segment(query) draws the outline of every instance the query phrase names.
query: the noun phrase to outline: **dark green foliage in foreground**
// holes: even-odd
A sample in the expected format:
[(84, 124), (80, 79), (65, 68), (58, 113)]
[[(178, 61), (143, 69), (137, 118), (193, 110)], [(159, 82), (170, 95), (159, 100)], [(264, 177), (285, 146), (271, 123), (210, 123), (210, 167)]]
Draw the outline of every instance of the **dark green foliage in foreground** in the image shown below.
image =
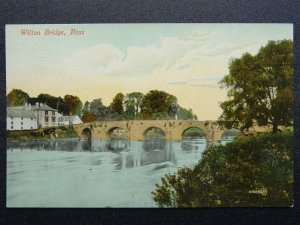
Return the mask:
[(244, 137), (236, 140), (224, 146), (213, 145), (203, 153), (203, 157), (195, 168), (180, 168), (176, 174), (171, 174), (167, 175), (163, 178), (161, 183), (156, 185), (156, 190), (152, 192), (153, 198), (157, 205), (161, 207), (214, 207), (218, 206), (225, 207), (261, 207), (266, 206), (289, 207), (293, 205), (293, 137), (292, 132), (283, 132), (274, 134), (263, 134), (251, 137)]

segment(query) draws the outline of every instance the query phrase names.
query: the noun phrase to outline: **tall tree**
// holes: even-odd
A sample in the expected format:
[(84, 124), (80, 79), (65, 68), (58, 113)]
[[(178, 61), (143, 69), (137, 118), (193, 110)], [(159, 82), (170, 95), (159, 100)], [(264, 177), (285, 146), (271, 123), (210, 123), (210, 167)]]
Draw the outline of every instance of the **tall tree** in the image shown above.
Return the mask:
[(65, 95), (64, 100), (67, 106), (68, 106), (70, 116), (71, 115), (79, 115), (80, 117), (82, 107), (82, 103), (80, 99), (79, 98), (79, 97), (71, 95)]
[(227, 95), (230, 99), (219, 104), (223, 110), (223, 112), (219, 119), (219, 123), (228, 128), (233, 127), (241, 130), (245, 130), (256, 124), (260, 126), (271, 125), (274, 133), (278, 131), (278, 126), (288, 126), (292, 124), (293, 118), (293, 42), (289, 40), (281, 41), (269, 41), (267, 45), (259, 50), (258, 54), (254, 55), (247, 53), (240, 58), (232, 60), (229, 66), (229, 74), (225, 76), (221, 82), (222, 87), (229, 89)]
[(95, 99), (91, 102), (89, 107), (89, 111), (95, 115), (98, 120), (106, 119), (109, 115), (108, 116), (109, 112), (108, 106), (107, 108), (102, 102), (102, 99), (100, 98), (96, 99)]
[(144, 96), (141, 106), (141, 112), (142, 118), (147, 119), (154, 119), (161, 118), (159, 119), (166, 118), (172, 118), (173, 109), (174, 105), (177, 105), (177, 98), (174, 96), (163, 91), (153, 90), (152, 90)]
[(126, 95), (125, 98), (125, 102), (124, 100), (125, 106), (125, 110), (124, 108), (125, 114), (125, 118), (128, 119), (134, 119), (139, 117), (139, 114), (141, 107), (142, 100), (144, 96), (141, 92), (133, 92), (131, 93)]
[(82, 113), (89, 112), (90, 110), (90, 102), (88, 101), (86, 101), (83, 106)]
[(7, 106), (20, 106), (25, 104), (29, 99), (30, 98), (28, 94), (25, 92), (19, 89), (13, 89), (12, 92), (11, 90), (7, 96)]
[(122, 93), (118, 93), (114, 98), (111, 104), (110, 105), (110, 109), (113, 114), (117, 114), (118, 116), (123, 114), (124, 110), (123, 105), (124, 99), (124, 95)]

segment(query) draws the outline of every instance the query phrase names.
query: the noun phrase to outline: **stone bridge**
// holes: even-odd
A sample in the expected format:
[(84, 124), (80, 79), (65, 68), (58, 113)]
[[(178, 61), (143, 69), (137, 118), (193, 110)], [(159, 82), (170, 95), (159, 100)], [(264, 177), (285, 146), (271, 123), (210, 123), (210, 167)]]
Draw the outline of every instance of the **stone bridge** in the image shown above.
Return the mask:
[(126, 121), (99, 121), (74, 125), (74, 127), (80, 138), (86, 138), (88, 134), (91, 139), (102, 140), (110, 140), (112, 131), (117, 128), (124, 130), (127, 136), (128, 140), (137, 141), (141, 141), (145, 140), (145, 135), (147, 131), (151, 128), (158, 128), (162, 130), (166, 136), (166, 140), (171, 141), (181, 141), (183, 134), (187, 129), (192, 128), (199, 128), (205, 132), (206, 137), (207, 141), (217, 141), (221, 140), (222, 135), (225, 130), (221, 128), (217, 125), (215, 121), (206, 121), (184, 120), (128, 120)]

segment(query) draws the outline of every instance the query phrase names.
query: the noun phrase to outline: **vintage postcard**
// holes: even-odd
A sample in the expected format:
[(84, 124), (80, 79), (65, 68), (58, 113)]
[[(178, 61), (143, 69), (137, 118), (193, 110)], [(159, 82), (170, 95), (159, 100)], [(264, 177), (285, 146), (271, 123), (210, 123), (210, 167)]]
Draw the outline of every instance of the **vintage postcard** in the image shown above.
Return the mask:
[(6, 25), (7, 154), (6, 207), (20, 207), (183, 207), (292, 207), (294, 203), (293, 144), (293, 24), (203, 24), (199, 23), (175, 24), (84, 24)]

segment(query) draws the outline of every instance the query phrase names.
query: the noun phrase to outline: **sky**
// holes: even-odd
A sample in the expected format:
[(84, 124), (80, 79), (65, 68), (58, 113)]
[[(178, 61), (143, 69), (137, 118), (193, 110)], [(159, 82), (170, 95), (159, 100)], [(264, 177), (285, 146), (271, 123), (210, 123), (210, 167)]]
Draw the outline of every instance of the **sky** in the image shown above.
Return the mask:
[[(222, 112), (218, 104), (226, 99), (227, 89), (221, 89), (218, 83), (228, 72), (228, 63), (234, 58), (239, 58), (246, 52), (256, 54), (262, 46), (266, 45), (269, 40), (293, 39), (293, 24), (201, 24), (197, 23), (183, 24), (171, 24), (162, 23), (158, 24), (99, 24), (37, 25), (6, 25), (6, 88), (7, 94), (13, 89), (21, 89), (26, 92), (33, 98), (42, 93), (63, 97), (67, 94), (77, 95), (83, 103), (100, 97), (105, 105), (109, 105), (115, 95), (120, 91), (124, 94), (138, 91), (145, 94), (151, 90), (163, 90), (177, 97), (179, 105), (193, 110), (200, 120), (216, 120)], [(44, 35), (47, 29), (55, 31), (60, 30), (64, 35)], [(40, 33), (40, 35), (24, 35), (20, 33), (26, 29)]]

